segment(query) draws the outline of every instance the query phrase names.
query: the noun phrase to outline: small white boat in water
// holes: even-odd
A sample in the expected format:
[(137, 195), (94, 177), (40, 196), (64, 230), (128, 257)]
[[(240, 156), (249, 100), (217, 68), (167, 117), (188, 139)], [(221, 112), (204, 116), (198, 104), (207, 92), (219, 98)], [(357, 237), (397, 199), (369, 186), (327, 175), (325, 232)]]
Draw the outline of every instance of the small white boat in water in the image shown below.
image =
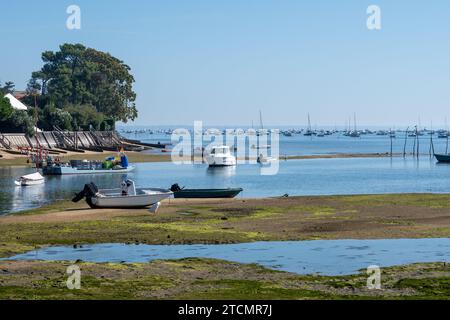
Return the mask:
[(156, 188), (135, 188), (134, 182), (130, 180), (122, 182), (122, 188), (112, 189), (98, 189), (95, 184), (91, 183), (85, 185), (84, 189), (72, 199), (73, 202), (77, 202), (86, 197), (86, 201), (91, 208), (142, 208), (156, 204), (163, 200), (168, 198), (173, 195), (172, 191), (166, 189)]
[(253, 149), (269, 149), (272, 147), (269, 145), (263, 145), (265, 144), (258, 145), (260, 144), (256, 145), (254, 144), (250, 147)]
[(16, 180), (15, 179), (15, 184), (18, 186), (29, 186), (43, 184), (45, 181), (44, 177), (38, 172), (35, 172), (35, 173), (22, 176)]
[(265, 156), (261, 154), (261, 155), (258, 156), (257, 161), (260, 164), (268, 164), (272, 162), (278, 161), (278, 158), (273, 157)]
[(211, 148), (211, 150), (209, 154), (206, 158), (207, 163), (210, 167), (231, 166), (235, 166), (236, 164), (236, 157), (231, 154), (230, 147), (228, 146), (216, 146)]

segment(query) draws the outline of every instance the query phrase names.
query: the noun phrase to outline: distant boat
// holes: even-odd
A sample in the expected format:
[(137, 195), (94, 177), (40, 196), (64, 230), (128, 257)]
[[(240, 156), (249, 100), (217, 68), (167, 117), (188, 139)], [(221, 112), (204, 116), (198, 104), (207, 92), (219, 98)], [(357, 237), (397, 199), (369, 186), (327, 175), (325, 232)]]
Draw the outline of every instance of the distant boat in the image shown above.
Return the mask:
[(18, 186), (29, 186), (43, 184), (45, 181), (44, 177), (38, 172), (35, 172), (35, 173), (22, 176), (16, 180), (15, 179), (15, 184)]
[(272, 162), (277, 161), (278, 159), (274, 157), (271, 157), (265, 156), (261, 154), (257, 159), (257, 163), (262, 164), (268, 164)]
[(438, 162), (445, 163), (450, 163), (450, 155), (448, 154), (434, 154), (434, 155), (436, 158)]
[(211, 148), (211, 150), (209, 154), (206, 158), (207, 163), (210, 167), (229, 166), (235, 166), (237, 162), (236, 157), (231, 154), (230, 147), (228, 146), (216, 146)]
[(308, 112), (308, 127), (304, 134), (304, 136), (312, 136), (314, 133), (311, 128), (310, 114)]
[(357, 129), (356, 122), (356, 113), (354, 113), (354, 130), (349, 132), (348, 136), (350, 137), (354, 137), (356, 138), (360, 137), (360, 134)]
[(396, 134), (395, 130), (389, 129), (388, 133), (390, 138), (396, 138)]
[(174, 193), (174, 198), (233, 198), (235, 197), (244, 190), (241, 188), (237, 188), (215, 189), (190, 189), (180, 188), (178, 184), (172, 185), (170, 190)]
[(256, 145), (254, 144), (250, 147), (253, 149), (269, 149), (272, 147), (269, 145), (263, 145), (265, 144), (258, 145), (260, 144)]
[(105, 169), (100, 166), (96, 167), (92, 165), (80, 166), (76, 167), (68, 166), (60, 166), (55, 165), (43, 167), (43, 171), (44, 175), (71, 175), (90, 174), (94, 174), (117, 173), (128, 173), (134, 170), (136, 168), (133, 166), (129, 166), (125, 168), (123, 167), (114, 167), (109, 169)]
[(42, 168), (44, 175), (68, 175), (91, 174), (120, 173), (127, 173), (132, 171), (136, 168), (128, 163), (128, 159), (125, 154), (121, 153), (117, 158), (113, 156), (106, 158), (103, 162), (83, 160), (72, 160), (68, 163), (54, 162), (47, 163), (47, 165)]

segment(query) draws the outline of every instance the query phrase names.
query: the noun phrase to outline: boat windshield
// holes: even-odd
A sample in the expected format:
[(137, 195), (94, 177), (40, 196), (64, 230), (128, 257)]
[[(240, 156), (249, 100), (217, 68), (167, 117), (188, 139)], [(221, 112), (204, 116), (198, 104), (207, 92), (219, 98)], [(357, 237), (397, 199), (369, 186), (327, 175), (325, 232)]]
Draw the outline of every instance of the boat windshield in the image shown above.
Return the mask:
[(216, 148), (212, 149), (211, 154), (225, 154), (229, 152), (229, 149), (225, 147), (221, 148)]

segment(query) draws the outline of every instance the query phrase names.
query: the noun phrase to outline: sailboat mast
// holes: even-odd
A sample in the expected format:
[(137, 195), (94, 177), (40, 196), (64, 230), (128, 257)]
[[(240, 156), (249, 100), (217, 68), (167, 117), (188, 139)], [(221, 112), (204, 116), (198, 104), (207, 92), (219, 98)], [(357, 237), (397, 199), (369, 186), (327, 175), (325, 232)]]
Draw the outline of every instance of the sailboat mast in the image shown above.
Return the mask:
[(261, 110), (259, 111), (260, 115), (260, 123), (261, 129), (264, 129), (263, 124), (262, 118), (262, 114)]

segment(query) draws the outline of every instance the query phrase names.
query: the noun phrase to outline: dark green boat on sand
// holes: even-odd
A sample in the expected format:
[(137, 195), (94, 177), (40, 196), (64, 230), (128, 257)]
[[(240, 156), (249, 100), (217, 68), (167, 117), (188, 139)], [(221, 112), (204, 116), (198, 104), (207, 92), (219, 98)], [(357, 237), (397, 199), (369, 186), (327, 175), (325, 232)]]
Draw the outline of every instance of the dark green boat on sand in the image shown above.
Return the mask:
[(180, 188), (178, 184), (173, 184), (170, 190), (174, 193), (174, 198), (233, 198), (235, 197), (244, 190), (241, 188), (237, 188), (215, 189), (190, 189)]

